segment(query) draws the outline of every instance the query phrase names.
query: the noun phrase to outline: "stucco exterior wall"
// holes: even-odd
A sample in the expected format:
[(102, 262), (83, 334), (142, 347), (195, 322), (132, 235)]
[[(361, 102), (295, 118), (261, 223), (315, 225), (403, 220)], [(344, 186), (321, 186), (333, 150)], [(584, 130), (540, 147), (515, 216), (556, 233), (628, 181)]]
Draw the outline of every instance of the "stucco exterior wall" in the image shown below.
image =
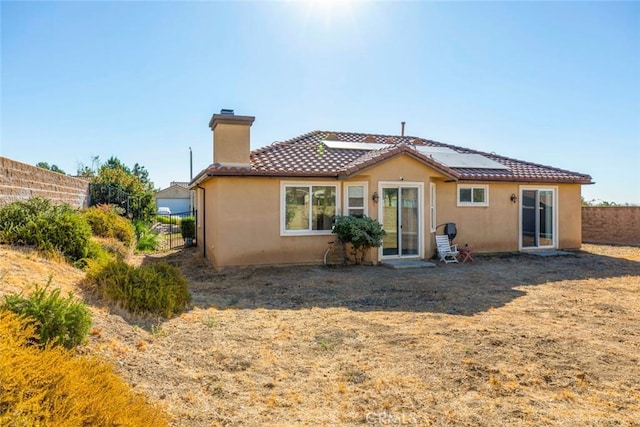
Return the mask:
[[(510, 200), (511, 194), (519, 195), (519, 185), (510, 183), (489, 183), (488, 190), (489, 206), (457, 206), (457, 182), (442, 182), (436, 183), (437, 203), (436, 208), (438, 225), (450, 222), (456, 223), (457, 229), (457, 237), (452, 241), (460, 246), (468, 245), (474, 252), (502, 252), (518, 250), (519, 226), (519, 204)], [(438, 227), (436, 234), (444, 234), (443, 227)]]
[(581, 193), (581, 186), (573, 184), (558, 185), (559, 191), (559, 243), (558, 245), (559, 249), (576, 249), (580, 248), (582, 241)]
[(89, 181), (46, 170), (41, 168), (2, 157), (0, 157), (0, 206), (19, 200), (26, 200), (32, 197), (41, 197), (49, 200), (56, 205), (66, 203), (73, 207), (78, 208), (86, 207), (89, 201)]
[(611, 206), (607, 207), (585, 206), (581, 208), (582, 216), (582, 224), (583, 242), (590, 243), (622, 244), (629, 245), (640, 246), (640, 206)]
[[(521, 188), (551, 188), (557, 191), (556, 217), (557, 221), (557, 249), (572, 249), (579, 248), (581, 243), (581, 230), (580, 205), (581, 185), (575, 184), (547, 185), (543, 184), (479, 182), (488, 185), (489, 206), (457, 206), (457, 183), (437, 183), (437, 223), (455, 222), (457, 226), (457, 235), (453, 242), (461, 246), (468, 245), (476, 252), (507, 252), (520, 250), (520, 234)], [(515, 203), (510, 200), (513, 193), (519, 198)], [(443, 230), (441, 226), (436, 233), (442, 234)]]
[(214, 163), (218, 163), (230, 165), (249, 165), (250, 140), (250, 127), (245, 125), (221, 123), (218, 123), (214, 132), (213, 157)]
[[(271, 264), (321, 263), (329, 241), (336, 241), (333, 234), (294, 236), (281, 234), (281, 182), (326, 182), (331, 180), (316, 180), (255, 177), (216, 177), (201, 183), (207, 194), (203, 197), (202, 190), (198, 190), (198, 243), (216, 267)], [(422, 184), (421, 203), (421, 256), (430, 259), (435, 253), (434, 233), (430, 229), (430, 201), (429, 182), (436, 183), (436, 224), (455, 222), (459, 233), (453, 242), (462, 245), (467, 244), (476, 252), (495, 252), (518, 251), (520, 247), (520, 201), (512, 202), (510, 195), (514, 194), (519, 198), (523, 183), (480, 183), (489, 185), (489, 205), (485, 207), (457, 207), (457, 186), (455, 182), (446, 182), (449, 178), (409, 156), (399, 156), (347, 180), (333, 181), (338, 185), (339, 213), (343, 213), (345, 184), (352, 182), (366, 182), (368, 187), (367, 202), (369, 216), (381, 221), (382, 199), (377, 204), (371, 199), (374, 192), (381, 193), (382, 185), (405, 185)], [(557, 234), (558, 248), (578, 248), (581, 240), (580, 205), (580, 184), (540, 185), (536, 187), (555, 189), (557, 196), (556, 217), (558, 221)], [(382, 259), (380, 251), (372, 251), (368, 260), (376, 262)], [(438, 227), (436, 233), (443, 234), (443, 227)]]
[(335, 241), (334, 235), (300, 236), (280, 236), (280, 178), (251, 178), (225, 177), (207, 181), (202, 184), (206, 192), (206, 237), (203, 241), (208, 258), (218, 267), (226, 267), (248, 265), (306, 263), (321, 263), (329, 241)]

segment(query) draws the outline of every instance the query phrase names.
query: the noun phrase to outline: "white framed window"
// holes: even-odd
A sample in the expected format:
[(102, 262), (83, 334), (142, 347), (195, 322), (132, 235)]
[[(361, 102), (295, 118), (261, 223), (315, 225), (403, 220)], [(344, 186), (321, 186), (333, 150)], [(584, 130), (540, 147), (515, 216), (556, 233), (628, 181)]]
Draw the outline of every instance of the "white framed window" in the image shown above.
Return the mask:
[(281, 187), (281, 235), (298, 235), (331, 234), (334, 219), (339, 207), (338, 186), (334, 183), (296, 183), (282, 182)]
[(430, 217), (430, 231), (435, 233), (437, 227), (436, 216), (436, 183), (430, 183), (429, 187), (430, 191), (429, 193), (430, 213), (429, 211)]
[(457, 206), (489, 206), (489, 196), (488, 185), (474, 184), (458, 184), (457, 189)]
[(361, 217), (368, 214), (368, 186), (366, 182), (355, 182), (351, 183), (345, 184), (344, 199), (344, 207), (345, 205), (344, 215), (350, 216)]

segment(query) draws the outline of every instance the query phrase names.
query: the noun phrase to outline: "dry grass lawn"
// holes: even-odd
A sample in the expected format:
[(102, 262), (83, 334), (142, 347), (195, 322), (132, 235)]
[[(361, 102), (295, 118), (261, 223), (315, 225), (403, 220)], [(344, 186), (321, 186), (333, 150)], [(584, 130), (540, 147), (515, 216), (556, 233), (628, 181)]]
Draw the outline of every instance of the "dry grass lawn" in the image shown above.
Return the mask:
[[(394, 425), (477, 426), (516, 425), (625, 426), (640, 425), (640, 248), (586, 245), (572, 256), (545, 258), (522, 255), (476, 258), (477, 262), (416, 270), (393, 270), (380, 267), (268, 267), (215, 271), (199, 256), (197, 248), (137, 258), (133, 262), (152, 262), (163, 259), (181, 266), (189, 279), (194, 300), (192, 308), (179, 317), (167, 321), (134, 317), (87, 297), (94, 315), (94, 328), (85, 351), (99, 354), (114, 364), (118, 373), (136, 388), (163, 404), (177, 426), (241, 425)], [(40, 260), (34, 253), (0, 246), (0, 294), (14, 291), (53, 274), (53, 284), (78, 291), (82, 273), (61, 263)]]

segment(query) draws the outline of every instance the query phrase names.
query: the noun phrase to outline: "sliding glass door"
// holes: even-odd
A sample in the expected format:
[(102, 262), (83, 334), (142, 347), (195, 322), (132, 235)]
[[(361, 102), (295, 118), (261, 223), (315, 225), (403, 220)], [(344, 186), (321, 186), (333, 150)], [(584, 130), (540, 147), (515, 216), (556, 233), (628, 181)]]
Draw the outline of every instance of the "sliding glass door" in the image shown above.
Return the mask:
[(409, 256), (414, 257), (420, 255), (420, 214), (421, 210), (420, 201), (420, 188), (413, 186), (382, 187), (382, 210), (383, 226), (386, 232), (383, 242), (382, 252), (383, 256)]
[(521, 245), (523, 249), (530, 248), (552, 248), (556, 246), (555, 201), (555, 189), (521, 189)]

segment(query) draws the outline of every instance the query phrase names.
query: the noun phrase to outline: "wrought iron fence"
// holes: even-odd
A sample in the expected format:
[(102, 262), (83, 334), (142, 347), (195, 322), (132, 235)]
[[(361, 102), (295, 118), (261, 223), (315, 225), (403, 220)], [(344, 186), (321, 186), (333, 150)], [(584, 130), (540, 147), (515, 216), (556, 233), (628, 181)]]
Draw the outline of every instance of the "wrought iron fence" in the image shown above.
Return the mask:
[(115, 186), (108, 184), (93, 183), (89, 185), (89, 206), (93, 206), (101, 204), (107, 204), (117, 206), (124, 210), (124, 214), (130, 218), (142, 218), (142, 212), (140, 200), (140, 197), (135, 197)]
[(164, 250), (180, 248), (196, 245), (195, 234), (195, 226), (197, 219), (197, 211), (194, 210), (189, 212), (175, 213), (165, 215), (161, 214), (151, 216), (152, 230), (159, 235), (158, 244), (158, 250)]

